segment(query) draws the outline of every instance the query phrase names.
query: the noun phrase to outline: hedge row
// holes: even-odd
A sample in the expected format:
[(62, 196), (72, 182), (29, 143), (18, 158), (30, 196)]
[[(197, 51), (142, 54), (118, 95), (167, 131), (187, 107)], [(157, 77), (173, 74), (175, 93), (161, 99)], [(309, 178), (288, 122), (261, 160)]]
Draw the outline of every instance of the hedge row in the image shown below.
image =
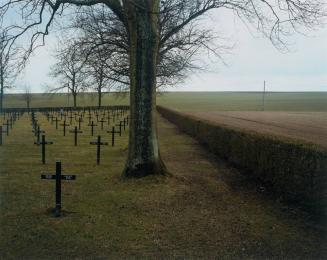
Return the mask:
[(297, 202), (304, 206), (309, 210), (325, 214), (327, 213), (327, 150), (321, 147), (290, 140), (226, 127), (172, 110), (158, 106), (158, 112), (185, 132), (194, 137), (216, 155), (264, 182), (272, 187), (272, 189), (285, 199)]

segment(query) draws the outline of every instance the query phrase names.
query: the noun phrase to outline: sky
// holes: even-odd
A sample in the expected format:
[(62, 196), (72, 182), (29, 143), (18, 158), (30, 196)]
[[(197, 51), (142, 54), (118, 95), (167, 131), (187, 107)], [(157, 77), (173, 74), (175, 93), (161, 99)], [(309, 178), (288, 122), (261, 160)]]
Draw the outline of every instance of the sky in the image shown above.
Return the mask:
[[(267, 91), (327, 91), (327, 27), (311, 32), (306, 36), (299, 34), (294, 35), (288, 38), (289, 47), (289, 51), (285, 53), (278, 50), (272, 45), (270, 41), (251, 31), (242, 23), (227, 12), (221, 12), (215, 11), (202, 21), (206, 27), (211, 28), (224, 37), (228, 39), (234, 46), (230, 53), (223, 56), (225, 64), (216, 59), (210, 58), (211, 64), (205, 54), (203, 59), (207, 61), (208, 65), (207, 71), (200, 71), (193, 73), (181, 84), (175, 87), (169, 88), (170, 91), (262, 91), (263, 87), (263, 82), (266, 81), (266, 87)], [(19, 85), (29, 84), (34, 92), (45, 92), (45, 84), (55, 84), (54, 80), (48, 76), (51, 65), (55, 63), (53, 56), (53, 49), (56, 45), (56, 38), (51, 34), (47, 39), (47, 45), (37, 50), (31, 59), (25, 71), (17, 82), (19, 92)]]

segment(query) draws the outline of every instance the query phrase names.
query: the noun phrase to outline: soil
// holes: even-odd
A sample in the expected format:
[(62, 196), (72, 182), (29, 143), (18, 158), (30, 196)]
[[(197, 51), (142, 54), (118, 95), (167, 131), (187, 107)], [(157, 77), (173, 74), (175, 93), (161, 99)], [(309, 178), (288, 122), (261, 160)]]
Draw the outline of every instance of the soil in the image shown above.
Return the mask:
[(188, 114), (214, 122), (223, 125), (240, 129), (254, 131), (260, 133), (290, 138), (308, 142), (327, 147), (327, 112), (252, 112), (193, 112)]

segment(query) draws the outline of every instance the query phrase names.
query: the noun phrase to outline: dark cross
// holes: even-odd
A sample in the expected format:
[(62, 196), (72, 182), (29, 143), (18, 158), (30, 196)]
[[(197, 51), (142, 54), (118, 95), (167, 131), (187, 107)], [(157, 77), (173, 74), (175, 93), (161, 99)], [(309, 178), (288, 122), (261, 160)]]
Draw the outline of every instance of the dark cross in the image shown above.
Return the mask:
[(6, 123), (3, 123), (3, 125), (6, 125), (6, 135), (9, 136), (9, 123), (7, 119)]
[(81, 123), (83, 120), (81, 116), (80, 116), (78, 120), (78, 129), (81, 130)]
[(97, 122), (101, 122), (101, 130), (103, 130), (103, 123), (106, 122), (103, 118)]
[(111, 133), (112, 135), (112, 146), (114, 146), (115, 142), (115, 133), (120, 133), (116, 131), (115, 132), (115, 128), (113, 125), (112, 130), (113, 131), (107, 131), (107, 133)]
[(83, 132), (78, 130), (76, 125), (74, 129), (75, 130), (71, 130), (70, 133), (74, 133), (74, 145), (77, 146), (77, 141), (78, 133), (83, 133)]
[(45, 147), (46, 145), (50, 145), (54, 143), (52, 142), (46, 142), (45, 137), (45, 135), (42, 135), (42, 141), (40, 142), (34, 142), (34, 144), (39, 145), (41, 145), (42, 157), (42, 163), (45, 164)]
[(11, 117), (10, 120), (10, 129), (12, 129), (13, 125), (13, 117)]
[(61, 180), (65, 180), (69, 181), (76, 180), (76, 176), (74, 175), (62, 175), (61, 173), (62, 169), (61, 166), (61, 162), (56, 162), (56, 173), (55, 175), (49, 174), (43, 174), (41, 175), (41, 179), (48, 180), (56, 180), (56, 189), (55, 204), (54, 213), (55, 217), (60, 217), (61, 215), (61, 207), (62, 209), (61, 200)]
[(60, 125), (63, 126), (63, 136), (66, 136), (66, 127), (70, 125), (66, 124), (66, 120), (64, 120), (64, 123)]
[(54, 121), (56, 122), (56, 131), (58, 128), (58, 121), (61, 121), (56, 117)]
[(98, 125), (95, 125), (93, 121), (92, 122), (92, 123), (87, 126), (91, 126), (91, 136), (95, 135), (94, 134), (94, 126), (96, 126)]
[(2, 138), (3, 133), (6, 133), (6, 131), (3, 131), (2, 126), (0, 126), (0, 147), (3, 143), (3, 136)]
[(99, 116), (97, 112), (96, 115), (97, 122), (99, 122)]
[(100, 149), (101, 145), (108, 145), (108, 143), (106, 142), (101, 142), (101, 136), (98, 136), (98, 138), (96, 142), (90, 142), (91, 145), (97, 145), (97, 165), (101, 164), (100, 163)]
[(124, 117), (123, 122), (123, 129), (125, 132), (126, 128), (126, 119)]
[(119, 136), (121, 136), (122, 128), (122, 121), (120, 121), (119, 124), (116, 125), (119, 126)]
[(41, 133), (45, 133), (45, 131), (40, 130), (40, 126), (38, 124), (37, 128), (38, 129), (33, 131), (35, 136), (37, 136), (37, 142), (40, 142), (40, 135)]

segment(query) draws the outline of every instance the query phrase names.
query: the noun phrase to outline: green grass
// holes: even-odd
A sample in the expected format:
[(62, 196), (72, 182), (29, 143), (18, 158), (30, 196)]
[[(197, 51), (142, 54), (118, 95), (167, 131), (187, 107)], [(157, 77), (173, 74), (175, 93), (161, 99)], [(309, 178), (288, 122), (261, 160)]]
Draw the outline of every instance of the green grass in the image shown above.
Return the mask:
[[(256, 92), (171, 92), (159, 95), (157, 99), (157, 104), (184, 111), (215, 111), (219, 110), (224, 111), (255, 111), (262, 110), (262, 93)], [(327, 111), (327, 92), (294, 92), (290, 93), (270, 92), (266, 94), (265, 110), (272, 111)], [(33, 96), (32, 107), (61, 106), (68, 106), (68, 98), (66, 94), (44, 95), (46, 94), (36, 94)], [(118, 97), (114, 94), (105, 94), (103, 101), (103, 105), (129, 105), (128, 97)], [(5, 99), (5, 107), (25, 107), (25, 103), (20, 95), (7, 95)], [(97, 102), (96, 95), (94, 94), (82, 94), (78, 97), (77, 104), (81, 106), (89, 105), (96, 106)], [(72, 105), (72, 99), (71, 97), (69, 105)]]
[[(256, 92), (177, 92), (173, 93), (168, 93), (158, 98), (158, 104), (182, 111), (199, 111), (203, 112), (210, 111), (255, 111), (262, 110), (262, 93)], [(270, 111), (327, 111), (327, 92), (319, 93), (272, 93), (268, 92), (265, 97), (265, 110)]]
[[(102, 147), (102, 165), (95, 166), (95, 147), (87, 144), (96, 137), (90, 137), (89, 128), (83, 125), (84, 132), (79, 140), (80, 146), (74, 148), (72, 133), (63, 138), (61, 130), (56, 131), (53, 125), (49, 124), (43, 115), (37, 114), (48, 140), (56, 142), (47, 148), (47, 165), (40, 164), (40, 148), (33, 144), (34, 139), (30, 122), (26, 115), (16, 123), (12, 132), (0, 148), (0, 259), (65, 259), (168, 258), (242, 258), (311, 259), (324, 258), (327, 253), (325, 232), (309, 220), (309, 216), (275, 201), (261, 192), (261, 188), (221, 162), (208, 153), (193, 139), (179, 132), (175, 127), (163, 119), (159, 120), (159, 133), (161, 153), (169, 171), (173, 173), (171, 177), (149, 177), (141, 179), (123, 180), (121, 176), (127, 154), (127, 131), (119, 138), (115, 147)], [(63, 200), (64, 218), (53, 218), (48, 209), (54, 205), (54, 181), (40, 180), (40, 174), (53, 172), (56, 159), (63, 162), (63, 174), (77, 174), (76, 181), (63, 183)], [(110, 141), (109, 135), (101, 133), (105, 141)]]

